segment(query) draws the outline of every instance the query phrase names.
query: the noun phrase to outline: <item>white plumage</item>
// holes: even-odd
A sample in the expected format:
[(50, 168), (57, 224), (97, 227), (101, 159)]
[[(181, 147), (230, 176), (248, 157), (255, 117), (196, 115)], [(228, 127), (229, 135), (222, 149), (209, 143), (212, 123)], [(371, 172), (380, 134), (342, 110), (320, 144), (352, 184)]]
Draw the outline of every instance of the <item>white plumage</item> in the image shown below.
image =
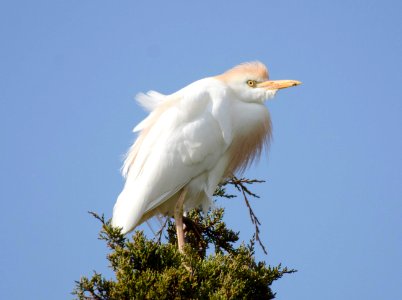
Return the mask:
[(300, 84), (296, 81), (268, 81), (268, 73), (264, 65), (258, 62), (253, 62), (240, 65), (218, 76), (201, 79), (170, 95), (163, 95), (154, 91), (137, 95), (138, 102), (150, 112), (149, 116), (134, 128), (134, 132), (139, 132), (139, 136), (128, 152), (122, 170), (123, 176), (127, 179), (124, 188), (118, 198), (113, 211), (112, 226), (121, 227), (123, 233), (127, 233), (143, 222), (157, 214), (174, 215), (176, 204), (183, 189), (184, 211), (201, 205), (206, 209), (211, 203), (211, 198), (214, 191), (223, 178), (245, 168), (260, 154), (263, 147), (269, 140), (271, 132), (271, 124), (268, 111), (264, 105), (264, 100), (273, 97), (278, 89)]

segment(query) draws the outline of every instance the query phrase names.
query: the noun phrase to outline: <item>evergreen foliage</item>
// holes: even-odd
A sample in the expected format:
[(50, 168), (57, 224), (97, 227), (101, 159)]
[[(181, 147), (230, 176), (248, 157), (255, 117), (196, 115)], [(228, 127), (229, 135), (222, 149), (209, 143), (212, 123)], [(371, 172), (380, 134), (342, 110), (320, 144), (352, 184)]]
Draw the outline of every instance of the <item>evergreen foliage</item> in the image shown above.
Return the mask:
[[(107, 279), (95, 271), (91, 278), (83, 277), (77, 282), (73, 294), (78, 299), (96, 299), (100, 300), (129, 299), (273, 299), (275, 294), (269, 289), (272, 282), (280, 278), (285, 274), (296, 272), (280, 265), (274, 267), (268, 266), (263, 262), (256, 262), (254, 256), (255, 237), (247, 244), (235, 245), (239, 238), (239, 233), (228, 229), (223, 221), (224, 210), (220, 208), (212, 210), (205, 214), (198, 210), (192, 210), (184, 220), (186, 227), (186, 242), (185, 255), (180, 254), (177, 247), (176, 233), (174, 223), (167, 218), (166, 243), (162, 243), (163, 227), (155, 239), (149, 239), (140, 231), (135, 231), (131, 239), (122, 235), (119, 230), (111, 227), (110, 222), (94, 213), (90, 213), (102, 222), (102, 228), (98, 238), (105, 241), (110, 251), (107, 257), (111, 267), (115, 274), (115, 279)], [(217, 191), (222, 197), (233, 197), (225, 193), (225, 187), (221, 186)]]

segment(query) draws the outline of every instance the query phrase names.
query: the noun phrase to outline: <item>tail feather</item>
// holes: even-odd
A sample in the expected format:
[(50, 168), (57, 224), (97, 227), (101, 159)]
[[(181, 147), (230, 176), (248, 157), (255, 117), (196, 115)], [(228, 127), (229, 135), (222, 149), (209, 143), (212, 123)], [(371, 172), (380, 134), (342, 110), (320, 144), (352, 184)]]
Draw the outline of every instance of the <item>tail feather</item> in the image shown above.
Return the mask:
[(125, 188), (118, 197), (118, 198), (113, 209), (112, 226), (122, 228), (122, 233), (125, 234), (133, 230), (138, 224), (144, 212), (144, 207), (143, 202), (138, 197), (138, 193), (132, 188)]

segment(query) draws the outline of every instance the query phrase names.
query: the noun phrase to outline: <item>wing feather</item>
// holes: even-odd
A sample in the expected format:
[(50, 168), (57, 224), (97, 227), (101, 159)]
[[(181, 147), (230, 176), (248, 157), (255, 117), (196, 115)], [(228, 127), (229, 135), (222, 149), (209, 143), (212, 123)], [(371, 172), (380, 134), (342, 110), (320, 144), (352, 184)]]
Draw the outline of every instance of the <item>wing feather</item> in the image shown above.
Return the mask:
[(222, 115), (229, 119), (229, 115), (223, 113), (225, 101), (216, 102), (219, 98), (208, 92), (208, 80), (197, 82), (174, 94), (165, 97), (154, 109), (145, 121), (138, 138), (129, 151), (123, 167), (123, 173), (126, 177), (126, 184), (115, 205), (113, 215), (113, 226), (123, 227), (123, 232), (131, 231), (143, 218), (144, 214), (162, 205), (192, 179), (211, 169), (216, 165), (223, 153), (227, 150), (230, 136), (230, 122), (222, 119)]

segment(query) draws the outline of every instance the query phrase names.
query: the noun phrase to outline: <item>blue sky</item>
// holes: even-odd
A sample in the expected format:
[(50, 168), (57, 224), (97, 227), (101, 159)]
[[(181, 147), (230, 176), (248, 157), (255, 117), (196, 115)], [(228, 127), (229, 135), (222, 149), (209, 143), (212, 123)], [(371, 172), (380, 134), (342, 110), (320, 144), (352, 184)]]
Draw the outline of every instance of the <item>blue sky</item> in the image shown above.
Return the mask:
[[(279, 263), (300, 270), (272, 285), (278, 299), (394, 299), (402, 294), (402, 71), (402, 5), (400, 1), (230, 1), (225, 2), (207, 1), (192, 3), (181, 1), (158, 2), (110, 1), (40, 1), (1, 1), (0, 6), (0, 129), (3, 140), (0, 159), (1, 227), (0, 288), (3, 299), (70, 299), (75, 280), (96, 270), (111, 277), (105, 258), (106, 248), (97, 238), (99, 224), (86, 213), (91, 210), (110, 216), (115, 200), (123, 185), (119, 172), (122, 156), (134, 138), (131, 130), (146, 114), (133, 100), (136, 93), (153, 89), (163, 93), (171, 93), (197, 79), (220, 73), (241, 62), (259, 60), (268, 65), (272, 79), (296, 79), (303, 82), (302, 86), (278, 92), (276, 99), (268, 103), (274, 126), (274, 138), (269, 155), (245, 173), (248, 177), (266, 179), (266, 183), (255, 188), (262, 198), (251, 202), (261, 222), (262, 238), (269, 251), (268, 257), (257, 249), (256, 257), (274, 265)], [(246, 241), (252, 236), (253, 228), (241, 198), (218, 202), (227, 209), (226, 220)]]

